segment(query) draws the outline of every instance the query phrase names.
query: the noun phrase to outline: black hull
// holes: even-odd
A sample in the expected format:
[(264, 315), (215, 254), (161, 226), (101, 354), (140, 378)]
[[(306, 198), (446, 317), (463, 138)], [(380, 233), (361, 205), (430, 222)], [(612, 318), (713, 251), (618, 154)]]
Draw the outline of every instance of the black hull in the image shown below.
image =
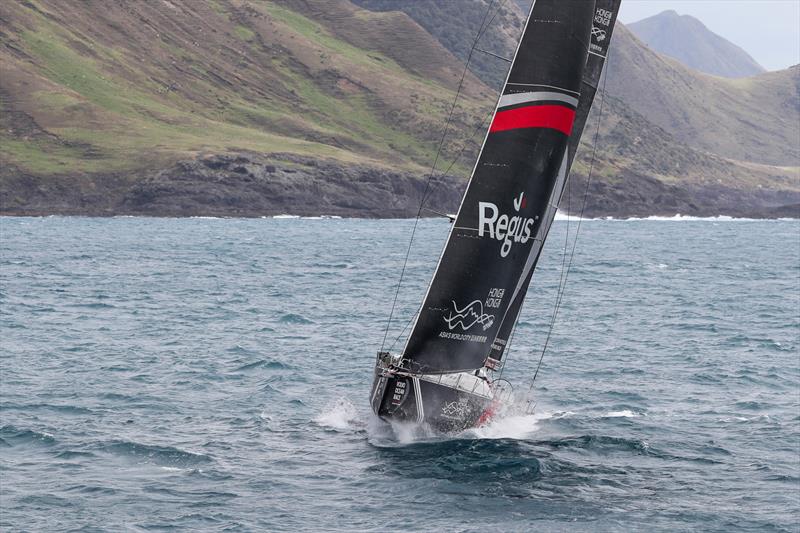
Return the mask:
[(486, 382), (477, 382), (474, 388), (477, 392), (438, 382), (436, 376), (422, 376), (400, 375), (383, 371), (377, 368), (371, 396), (372, 410), (384, 421), (425, 425), (439, 433), (454, 433), (483, 424), (490, 418), (498, 403), (485, 391), (490, 390)]

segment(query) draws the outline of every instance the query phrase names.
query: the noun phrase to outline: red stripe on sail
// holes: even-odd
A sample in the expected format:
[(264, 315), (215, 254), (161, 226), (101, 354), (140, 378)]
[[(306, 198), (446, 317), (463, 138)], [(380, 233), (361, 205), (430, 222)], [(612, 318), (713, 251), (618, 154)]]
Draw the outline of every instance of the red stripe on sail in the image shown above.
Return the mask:
[(496, 114), (489, 132), (496, 132), (527, 128), (546, 128), (555, 129), (567, 135), (571, 133), (575, 116), (575, 111), (568, 107), (557, 105), (541, 105), (517, 108), (505, 111), (501, 111)]

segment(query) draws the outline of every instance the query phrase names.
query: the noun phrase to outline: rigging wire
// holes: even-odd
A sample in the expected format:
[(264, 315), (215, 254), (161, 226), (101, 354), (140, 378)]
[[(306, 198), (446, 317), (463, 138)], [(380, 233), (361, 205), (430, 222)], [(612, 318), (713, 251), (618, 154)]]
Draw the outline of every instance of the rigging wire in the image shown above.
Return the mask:
[[(485, 118), (478, 122), (471, 135), (466, 139), (458, 153), (453, 159), (445, 171), (439, 174), (439, 177), (446, 177), (464, 153), (467, 147), (473, 140), (478, 132), (486, 130), (488, 122), (492, 119), (495, 111), (493, 108)], [(467, 68), (472, 54), (475, 50), (485, 52), (477, 48), (477, 44), (482, 37), (491, 25), (508, 0), (502, 0), (498, 5), (497, 9), (488, 22), (480, 28), (467, 61)], [(404, 326), (400, 332), (389, 347), (390, 352), (401, 339), (408, 328), (413, 322), (425, 302), (421, 302), (417, 309), (406, 322)], [(420, 213), (424, 209), (424, 205), (436, 189), (439, 184), (434, 182), (432, 187), (426, 189), (426, 193), (422, 198), (420, 205)], [(487, 13), (491, 10), (491, 1)], [(429, 181), (433, 182), (431, 174)], [(443, 142), (438, 149), (441, 150)], [(385, 346), (382, 344), (381, 352)], [(412, 233), (412, 243), (413, 241), (413, 231)], [(487, 19), (485, 15), (484, 21)]]
[[(454, 166), (462, 156), (467, 147), (475, 137), (478, 132), (486, 130), (488, 121), (492, 119), (495, 109), (492, 109), (486, 118), (480, 121), (476, 126), (472, 133), (462, 146), (460, 151), (452, 161), (445, 171), (440, 174), (440, 177), (446, 177)], [(478, 37), (473, 45), (473, 52), (477, 50), (481, 52), (488, 53), (480, 49), (476, 48), (478, 42), (491, 25), (504, 6), (507, 0), (502, 0), (498, 5), (497, 9), (492, 17), (479, 33)], [(427, 197), (423, 197), (422, 203), (426, 202), (435, 189), (436, 185), (435, 183)], [(504, 87), (500, 87), (501, 92)], [(520, 39), (523, 37), (520, 34)]]
[[(595, 133), (590, 167), (584, 191), (580, 213), (569, 261), (565, 273), (562, 266), (562, 275), (563, 285), (560, 280), (556, 302), (548, 331), (537, 366), (529, 387), (528, 394), (532, 392), (534, 384), (540, 370), (554, 327), (555, 323), (565, 291), (567, 279), (572, 266), (587, 200), (589, 188), (593, 175), (598, 140), (605, 100), (606, 92), (606, 85), (608, 74), (607, 69), (604, 74), (601, 102), (599, 110), (597, 127)], [(610, 48), (607, 54), (610, 59)], [(569, 225), (569, 216), (567, 221)]]
[[(472, 134), (465, 143), (457, 156), (453, 160), (441, 176), (446, 176), (463, 154), (466, 147), (474, 138), (477, 133), (478, 132), (486, 129), (487, 119), (490, 121), (494, 113), (493, 109), (486, 118), (478, 124)], [(419, 312), (424, 302), (421, 302), (418, 308), (405, 324), (401, 331), (390, 346), (389, 350), (391, 351), (400, 340)], [(423, 205), (432, 194), (438, 184), (434, 183), (427, 197), (422, 200)], [(422, 209), (434, 212), (434, 211), (423, 207)]]
[(486, 22), (494, 4), (495, 0), (490, 0), (489, 4), (467, 58), (457, 89), (442, 135), (426, 184), (412, 230), (408, 247), (405, 256), (403, 265), (384, 334), (380, 351), (384, 350), (385, 345), (391, 325), (398, 298), (414, 239), (425, 201), (429, 191), (444, 144), (463, 86), (469, 67), (470, 61), (476, 49), (478, 42), (494, 19), (496, 12), (488, 24)]

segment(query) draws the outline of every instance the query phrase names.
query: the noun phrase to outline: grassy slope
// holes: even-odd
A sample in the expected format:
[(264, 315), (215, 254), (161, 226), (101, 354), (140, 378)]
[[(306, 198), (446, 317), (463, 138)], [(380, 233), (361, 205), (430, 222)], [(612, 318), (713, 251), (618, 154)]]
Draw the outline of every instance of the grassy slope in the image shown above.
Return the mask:
[[(0, 167), (41, 177), (114, 174), (133, 181), (144, 173), (198, 155), (250, 151), (279, 158), (285, 153), (422, 174), (430, 164), (463, 67), (445, 47), (411, 18), (427, 10), (369, 12), (345, 0), (169, 0), (134, 3), (71, 2), (26, 0), (0, 4)], [(616, 37), (609, 86), (612, 95), (603, 118), (598, 145), (599, 180), (614, 188), (636, 187), (636, 179), (649, 178), (686, 188), (800, 192), (796, 151), (800, 149), (798, 135), (797, 68), (742, 80), (726, 80), (700, 75), (648, 50), (622, 27)], [(471, 74), (466, 79), (441, 167), (461, 154), (452, 172), (467, 175), (496, 95)], [(595, 122), (590, 122), (575, 168), (577, 175), (588, 172)], [(511, 33), (514, 13), (509, 11), (503, 26)], [(428, 1), (410, 5), (435, 9), (438, 4)], [(442, 42), (459, 54), (452, 40)]]
[[(5, 31), (2, 35), (0, 93), (3, 107), (0, 156), (5, 162), (36, 175), (131, 171), (206, 152), (224, 153), (248, 150), (263, 153), (293, 153), (375, 165), (386, 165), (418, 171), (431, 161), (441, 118), (454, 94), (457, 64), (434, 40), (408, 19), (400, 27), (424, 54), (443, 59), (412, 72), (381, 50), (362, 48), (281, 3), (215, 0), (209, 4), (174, 0), (161, 5), (151, 2), (118, 5), (34, 1), (0, 5)], [(492, 99), (490, 91), (471, 76), (455, 123), (464, 126)], [(369, 14), (368, 28), (396, 14)], [(448, 148), (454, 153), (460, 146), (458, 141)]]
[[(469, 55), (476, 35), (487, 20), (491, 19), (490, 31), (485, 31), (477, 43), (477, 48), (508, 58), (515, 48), (523, 27), (530, 3), (522, 9), (514, 2), (492, 2), (488, 0), (466, 0), (452, 1), (430, 0), (416, 0), (408, 2), (398, 2), (394, 0), (351, 0), (356, 4), (370, 10), (381, 12), (402, 11), (422, 26), (460, 60), (465, 61)], [(487, 84), (499, 91), (508, 68), (507, 63), (495, 57), (478, 52), (472, 54), (470, 61), (470, 69)]]

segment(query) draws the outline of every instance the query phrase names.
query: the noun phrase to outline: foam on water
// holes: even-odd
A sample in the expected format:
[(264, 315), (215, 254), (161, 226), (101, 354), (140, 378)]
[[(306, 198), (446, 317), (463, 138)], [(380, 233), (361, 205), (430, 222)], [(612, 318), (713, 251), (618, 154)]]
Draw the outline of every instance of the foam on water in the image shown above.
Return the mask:
[(507, 412), (493, 418), (486, 424), (480, 427), (467, 430), (461, 434), (462, 437), (484, 439), (509, 439), (524, 440), (534, 438), (540, 422), (552, 418), (552, 413), (542, 413), (526, 414)]
[(623, 410), (607, 412), (604, 416), (610, 418), (633, 418), (643, 416), (641, 413), (634, 412), (628, 409)]
[(364, 421), (359, 417), (359, 413), (354, 404), (349, 400), (345, 398), (337, 398), (326, 406), (320, 414), (313, 419), (320, 426), (337, 430), (345, 430), (363, 427)]
[[(584, 221), (605, 221), (628, 222), (650, 221), (673, 222), (763, 222), (759, 219), (742, 217), (735, 217), (723, 215), (708, 217), (702, 217), (678, 214), (670, 216), (657, 216), (620, 218), (610, 217), (592, 218), (582, 217), (575, 215), (563, 213), (559, 211), (555, 215), (555, 220), (560, 222), (567, 221), (573, 222)], [(775, 221), (786, 222), (793, 222), (797, 223), (799, 219), (791, 218), (780, 218)]]

